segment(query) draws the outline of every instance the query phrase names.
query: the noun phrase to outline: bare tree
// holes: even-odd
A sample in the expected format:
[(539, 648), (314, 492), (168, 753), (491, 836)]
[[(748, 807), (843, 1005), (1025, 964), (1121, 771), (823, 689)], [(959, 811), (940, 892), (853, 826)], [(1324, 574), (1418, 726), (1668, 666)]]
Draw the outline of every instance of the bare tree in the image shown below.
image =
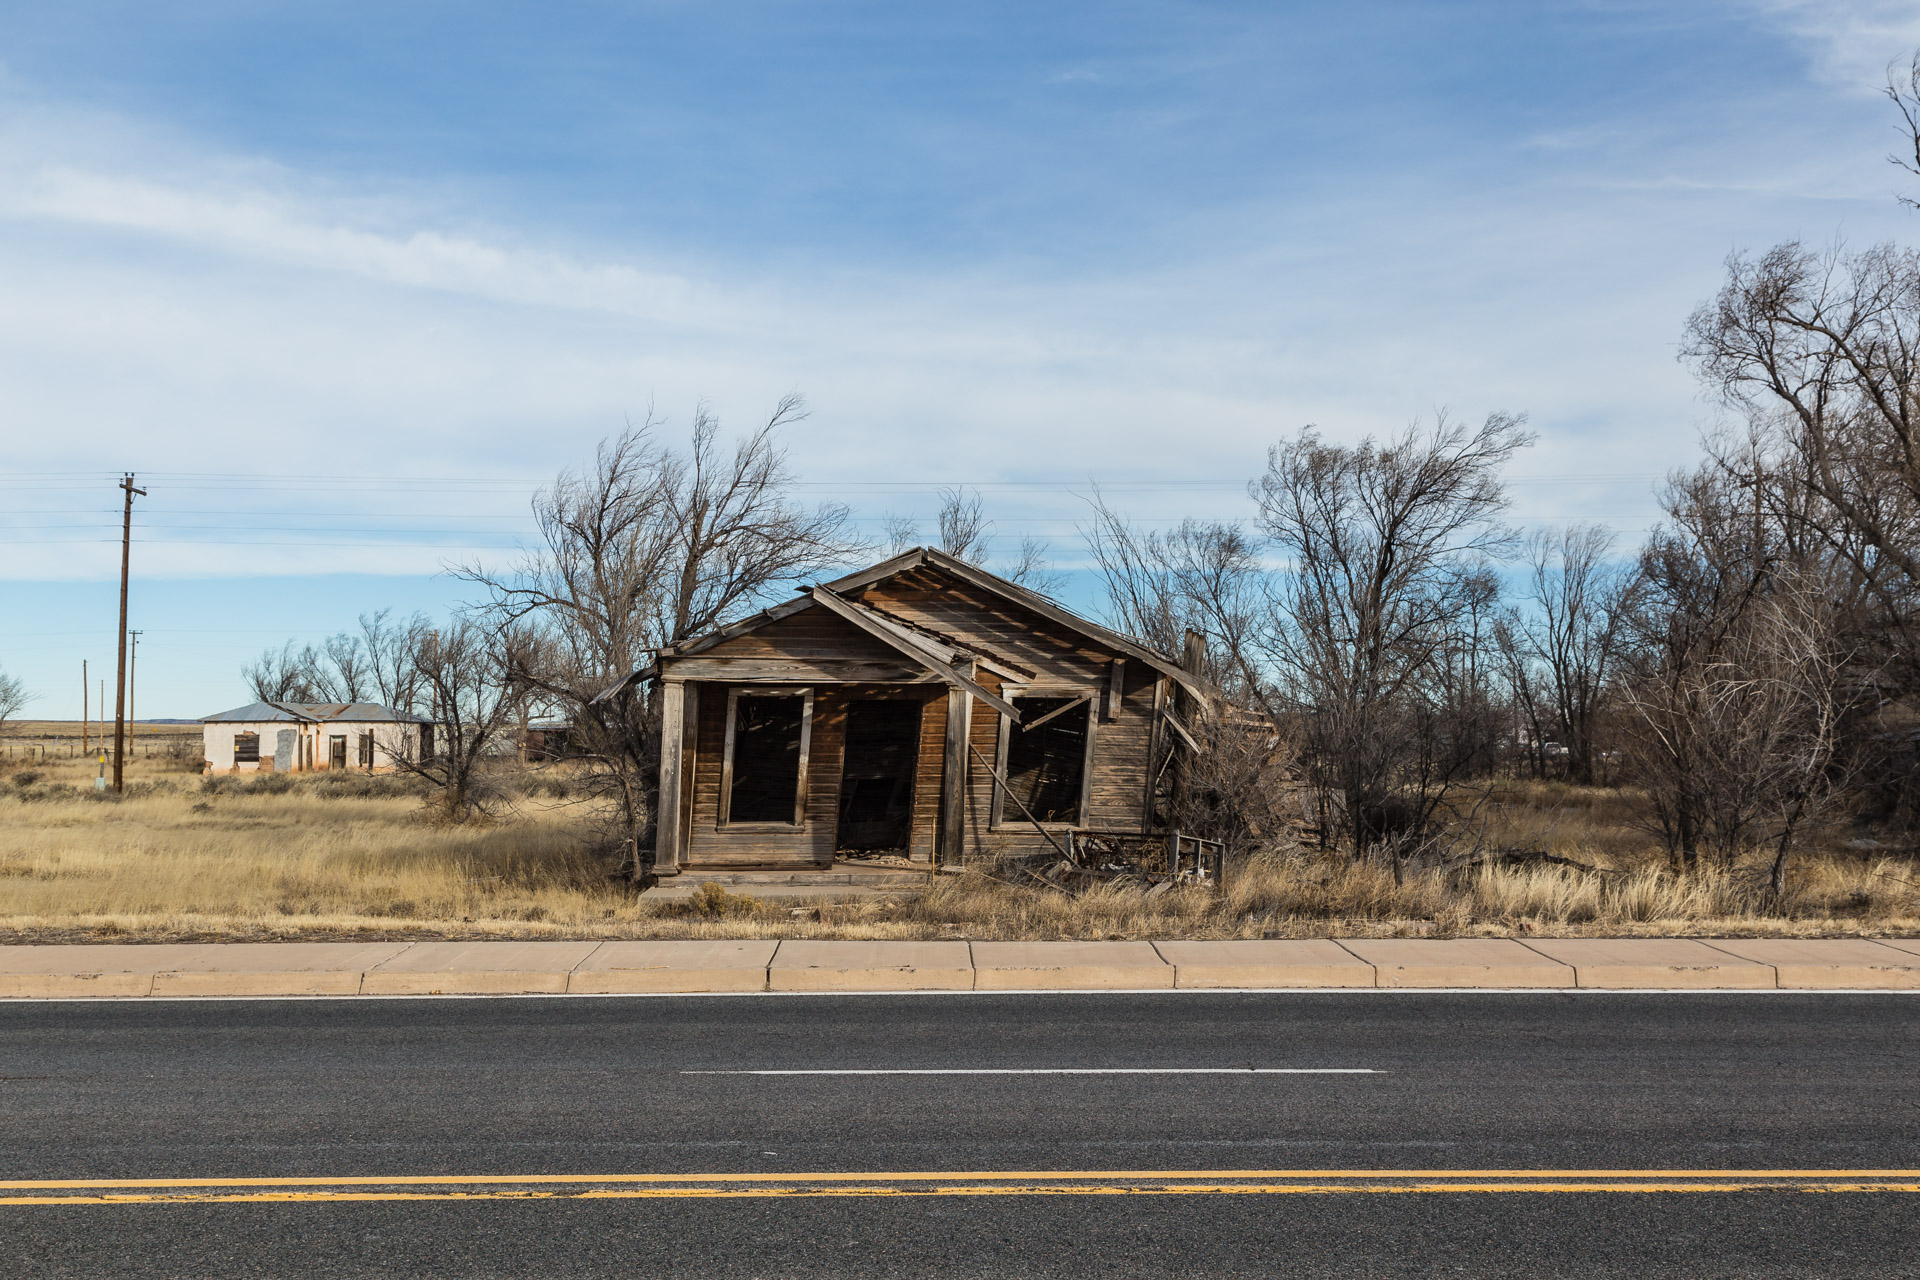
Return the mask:
[(1515, 453), (1532, 442), (1523, 417), (1494, 413), (1476, 430), (1453, 423), (1443, 412), (1430, 429), (1417, 423), (1384, 444), (1369, 438), (1354, 446), (1329, 445), (1312, 427), (1270, 449), (1266, 473), (1251, 485), (1262, 528), (1289, 567), (1274, 593), (1271, 633), (1275, 678), (1304, 721), (1303, 747), (1308, 773), (1327, 809), (1327, 826), (1339, 830), (1358, 853), (1382, 847), (1401, 857), (1428, 828), (1457, 783), (1452, 750), (1438, 736), (1435, 682), (1462, 620), (1481, 606), (1485, 584), (1483, 562), (1508, 551), (1516, 535), (1499, 519), (1506, 503), (1500, 472)]
[(410, 665), (417, 635), (432, 625), (419, 613), (405, 626), (387, 623), (389, 609), (360, 617), (360, 634), (342, 631), (327, 637), (318, 647), (288, 641), (278, 650), (266, 649), (257, 661), (242, 668), (242, 674), (259, 700), (275, 703), (359, 703), (377, 696), (382, 704), (404, 709), (411, 705), (415, 690)]
[(985, 518), (983, 501), (977, 490), (954, 487), (940, 489), (941, 505), (937, 515), (938, 545), (939, 549), (957, 558), (984, 565), (990, 550), (992, 523)]
[(1664, 499), (1669, 517), (1641, 554), (1642, 597), (1633, 611), (1620, 694), (1628, 711), (1626, 743), (1629, 766), (1676, 867), (1690, 867), (1704, 859), (1727, 865), (1749, 848), (1768, 847), (1773, 853), (1772, 887), (1782, 892), (1790, 855), (1803, 828), (1835, 805), (1860, 763), (1859, 727), (1874, 712), (1881, 686), (1872, 635), (1860, 626), (1862, 590), (1846, 559), (1809, 534), (1795, 514), (1808, 492), (1788, 477), (1734, 464), (1736, 456), (1722, 446), (1715, 458), (1670, 481)]
[[(992, 522), (986, 518), (983, 501), (977, 491), (956, 487), (940, 489), (941, 505), (936, 517), (938, 549), (986, 568), (992, 546)], [(1055, 594), (1061, 589), (1064, 579), (1052, 567), (1048, 542), (1034, 537), (1023, 537), (1014, 558), (994, 568), (1001, 576), (1041, 594)], [(883, 518), (887, 555), (896, 555), (919, 544), (920, 534), (917, 523), (909, 517), (888, 513)]]
[(18, 715), (35, 696), (31, 693), (19, 678), (6, 675), (4, 671), (0, 671), (0, 727), (4, 727), (6, 721)]
[(909, 517), (888, 512), (882, 517), (885, 536), (886, 554), (891, 557), (902, 553), (920, 544), (918, 525)]
[(1175, 760), (1180, 748), (1170, 735), (1162, 739), (1161, 753), (1149, 762), (1158, 820), (1175, 829), (1224, 840), (1234, 847), (1272, 838), (1299, 819), (1292, 724), (1275, 703), (1268, 663), (1268, 575), (1257, 544), (1239, 524), (1186, 520), (1172, 530), (1141, 529), (1119, 512), (1096, 489), (1089, 500), (1093, 518), (1080, 531), (1105, 590), (1107, 623), (1170, 657), (1184, 656), (1188, 634), (1203, 636), (1200, 677), (1222, 696), (1216, 701), (1190, 703), (1185, 729), (1199, 747)]
[(344, 630), (328, 637), (323, 642), (321, 652), (325, 660), (319, 671), (316, 683), (322, 695), (321, 701), (341, 703), (359, 703), (372, 692), (370, 662), (361, 638)]
[(1064, 584), (1064, 578), (1052, 567), (1049, 544), (1043, 540), (1031, 537), (1023, 537), (1015, 559), (999, 568), (1001, 576), (1028, 589), (1044, 595), (1058, 594)]
[(720, 423), (703, 404), (696, 413), (690, 450), (679, 454), (656, 441), (657, 417), (602, 445), (590, 472), (568, 472), (533, 501), (542, 545), (503, 575), (472, 565), (456, 568), (455, 575), (484, 587), (513, 618), (538, 618), (557, 626), (588, 683), (611, 681), (635, 669), (642, 655), (737, 616), (784, 586), (803, 580), (865, 549), (849, 528), (849, 511), (841, 504), (823, 504), (810, 510), (792, 500), (794, 481), (778, 434), (806, 417), (803, 401), (791, 395), (727, 456), (719, 444)]
[(1857, 254), (1838, 250), (1819, 256), (1790, 241), (1753, 260), (1738, 255), (1729, 262), (1727, 284), (1689, 323), (1683, 354), (1726, 402), (1746, 413), (1751, 432), (1777, 478), (1804, 491), (1804, 500), (1793, 500), (1798, 519), (1847, 560), (1880, 600), (1889, 634), (1898, 638), (1910, 667), (1920, 666), (1920, 629), (1915, 626), (1915, 599), (1920, 590), (1920, 254), (1885, 244)]
[(417, 738), (413, 750), (392, 757), (399, 768), (433, 785), (437, 806), (448, 820), (460, 821), (489, 807), (500, 796), (493, 775), (483, 767), (502, 752), (502, 741), (510, 732), (529, 693), (521, 673), (537, 660), (537, 639), (496, 615), (470, 614), (455, 617), (447, 626), (414, 634), (417, 648), (410, 664), (418, 674), (424, 710), (434, 732)]
[(781, 590), (847, 561), (867, 548), (850, 530), (848, 509), (836, 503), (807, 508), (794, 501), (795, 483), (779, 433), (805, 419), (804, 402), (790, 395), (758, 428), (725, 451), (719, 441), (720, 422), (704, 405), (696, 412), (690, 446), (682, 453), (656, 439), (661, 420), (652, 416), (601, 446), (590, 470), (565, 472), (533, 501), (542, 544), (503, 574), (473, 563), (454, 569), (455, 575), (483, 588), (502, 616), (543, 636), (539, 657), (520, 672), (527, 686), (567, 707), (574, 719), (579, 754), (599, 789), (617, 802), (620, 843), (642, 872), (652, 846), (644, 830), (651, 817), (657, 745), (653, 710), (628, 680), (658, 649), (740, 617)]
[[(1916, 50), (1903, 74), (1897, 63), (1889, 66), (1885, 94), (1901, 116), (1906, 136), (1904, 151), (1888, 156), (1889, 162), (1911, 175), (1920, 177), (1920, 52)], [(1920, 202), (1902, 194), (1898, 198), (1901, 204), (1920, 211)]]
[(1623, 639), (1622, 626), (1637, 579), (1630, 567), (1613, 563), (1614, 535), (1602, 526), (1573, 524), (1557, 530), (1538, 530), (1528, 538), (1524, 552), (1529, 571), (1520, 608), (1508, 612), (1496, 633), (1517, 708), (1527, 717), (1536, 772), (1544, 770), (1543, 743), (1549, 738), (1565, 747), (1567, 777), (1585, 785), (1595, 782), (1602, 708)]
[(1772, 858), (1768, 885), (1777, 899), (1786, 892), (1789, 859), (1804, 828), (1825, 815), (1847, 792), (1858, 756), (1850, 758), (1843, 738), (1871, 693), (1872, 680), (1860, 678), (1860, 645), (1847, 631), (1841, 613), (1821, 577), (1797, 576), (1770, 595), (1753, 619), (1752, 642), (1757, 658), (1749, 677), (1765, 735), (1758, 763), (1763, 781), (1761, 800)]
[(1262, 711), (1277, 729), (1281, 724), (1266, 667), (1271, 647), (1267, 601), (1269, 581), (1257, 541), (1238, 524), (1188, 519), (1166, 532), (1140, 528), (1107, 503), (1097, 488), (1089, 500), (1093, 516), (1081, 532), (1106, 594), (1106, 618), (1111, 625), (1171, 657), (1182, 655), (1186, 633), (1193, 630), (1207, 637), (1205, 679), (1235, 703)]
[(271, 648), (264, 650), (258, 660), (242, 667), (241, 673), (258, 700), (270, 703), (313, 703), (322, 699), (312, 677), (319, 661), (310, 646), (303, 650), (296, 648), (291, 639), (277, 651)]
[(431, 621), (423, 614), (417, 613), (405, 623), (390, 621), (390, 608), (359, 615), (361, 649), (365, 657), (365, 679), (370, 691), (382, 705), (401, 710), (414, 710), (419, 699), (420, 675), (414, 661), (420, 647), (419, 637), (431, 629)]

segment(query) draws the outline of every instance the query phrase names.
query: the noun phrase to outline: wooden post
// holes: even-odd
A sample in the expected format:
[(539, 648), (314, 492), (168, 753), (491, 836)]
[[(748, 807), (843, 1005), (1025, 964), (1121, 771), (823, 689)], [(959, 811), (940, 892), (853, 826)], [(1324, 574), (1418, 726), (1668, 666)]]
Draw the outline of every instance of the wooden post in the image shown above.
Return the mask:
[(682, 771), (684, 736), (686, 724), (686, 688), (684, 682), (663, 680), (660, 687), (662, 710), (654, 874), (665, 876), (679, 874), (680, 832), (682, 821)]
[(935, 850), (934, 865), (935, 872), (943, 864), (959, 865), (964, 859), (966, 793), (972, 698), (964, 688), (950, 687), (947, 698), (947, 716), (940, 824)]
[(120, 484), (124, 494), (122, 563), (119, 602), (119, 626), (113, 769), (113, 789), (117, 794), (123, 790), (126, 721), (126, 708), (128, 592), (130, 565), (130, 527), (132, 503), (135, 496), (145, 496), (145, 490), (134, 487), (133, 473), (126, 473)]
[(1206, 639), (1204, 633), (1189, 628), (1185, 633), (1181, 667), (1198, 680), (1203, 678), (1206, 649)]
[[(1182, 753), (1180, 743), (1171, 745), (1172, 792), (1175, 822), (1183, 812), (1191, 771), (1190, 757)], [(1205, 634), (1190, 627), (1185, 633), (1181, 667), (1197, 680), (1202, 679), (1206, 649)], [(1184, 712), (1188, 721), (1197, 725), (1199, 708), (1193, 695), (1182, 687), (1173, 689), (1175, 714)]]
[(699, 686), (691, 682), (680, 682), (683, 693), (683, 719), (681, 745), (681, 762), (680, 818), (676, 836), (676, 865), (683, 861), (688, 850), (693, 819), (694, 793), (697, 764), (697, 740), (699, 717)]

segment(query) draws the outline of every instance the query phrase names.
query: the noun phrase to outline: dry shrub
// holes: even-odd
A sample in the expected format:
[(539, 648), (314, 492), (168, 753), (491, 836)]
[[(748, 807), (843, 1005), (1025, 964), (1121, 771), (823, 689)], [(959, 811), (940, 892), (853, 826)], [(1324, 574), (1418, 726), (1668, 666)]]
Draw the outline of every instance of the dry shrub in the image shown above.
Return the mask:
[(711, 920), (733, 917), (738, 918), (775, 917), (784, 914), (778, 905), (764, 901), (751, 895), (731, 892), (718, 882), (705, 882), (683, 901), (661, 903), (658, 910), (662, 916), (674, 916)]

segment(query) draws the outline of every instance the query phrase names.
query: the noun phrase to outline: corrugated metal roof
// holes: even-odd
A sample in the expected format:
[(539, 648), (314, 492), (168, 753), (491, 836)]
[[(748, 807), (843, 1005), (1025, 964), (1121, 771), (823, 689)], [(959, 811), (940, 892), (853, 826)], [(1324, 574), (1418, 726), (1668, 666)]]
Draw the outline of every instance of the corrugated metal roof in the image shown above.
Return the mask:
[(333, 704), (313, 704), (256, 702), (239, 708), (204, 717), (202, 723), (229, 722), (275, 722), (308, 723), (334, 722), (427, 723), (426, 718), (379, 704), (367, 703)]
[(310, 722), (312, 717), (299, 714), (279, 705), (263, 702), (256, 702), (242, 707), (201, 718), (203, 723), (224, 722)]
[(323, 721), (361, 721), (415, 723), (428, 723), (428, 718), (380, 704), (355, 703), (351, 704), (299, 704), (299, 709)]

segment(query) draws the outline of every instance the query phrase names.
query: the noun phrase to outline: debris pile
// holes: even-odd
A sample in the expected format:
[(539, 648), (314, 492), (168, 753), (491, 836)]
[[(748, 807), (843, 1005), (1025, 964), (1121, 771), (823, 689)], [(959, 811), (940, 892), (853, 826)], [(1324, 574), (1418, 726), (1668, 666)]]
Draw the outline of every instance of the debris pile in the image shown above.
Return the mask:
[(1152, 897), (1181, 884), (1200, 885), (1220, 892), (1224, 878), (1224, 843), (1175, 832), (1163, 835), (1073, 830), (1069, 835), (1066, 858), (1050, 855), (1024, 860), (1018, 869), (1028, 878), (1075, 896), (1097, 886), (1134, 882)]

